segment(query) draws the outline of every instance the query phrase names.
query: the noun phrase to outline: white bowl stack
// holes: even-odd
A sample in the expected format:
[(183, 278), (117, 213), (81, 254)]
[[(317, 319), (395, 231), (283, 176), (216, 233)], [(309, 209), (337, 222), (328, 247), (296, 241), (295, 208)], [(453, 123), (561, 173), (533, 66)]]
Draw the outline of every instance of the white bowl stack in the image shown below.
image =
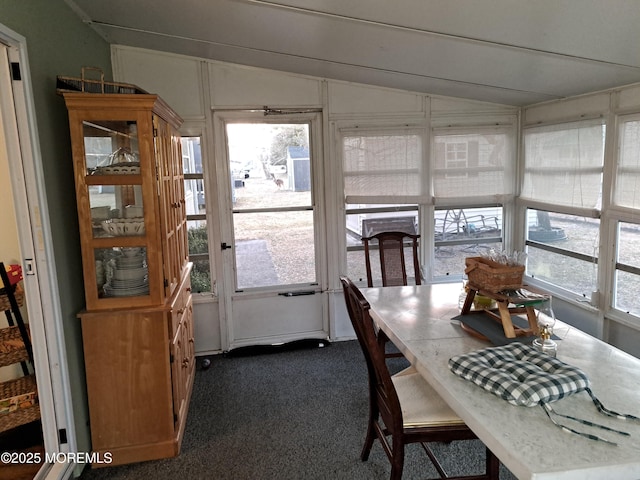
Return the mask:
[(131, 248), (121, 248), (123, 255), (116, 257), (114, 262), (111, 262), (111, 270), (108, 282), (104, 286), (104, 291), (106, 296), (133, 296), (146, 295), (149, 293), (148, 272), (145, 260), (145, 255), (142, 248), (136, 247)]

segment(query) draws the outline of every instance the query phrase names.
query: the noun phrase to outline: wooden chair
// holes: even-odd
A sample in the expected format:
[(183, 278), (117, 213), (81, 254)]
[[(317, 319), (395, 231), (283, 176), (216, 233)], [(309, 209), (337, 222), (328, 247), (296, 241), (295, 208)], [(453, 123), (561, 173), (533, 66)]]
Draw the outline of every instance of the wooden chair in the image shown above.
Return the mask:
[(366, 360), (369, 380), (369, 417), (366, 438), (361, 454), (361, 460), (366, 462), (376, 437), (380, 442), (391, 463), (391, 480), (401, 480), (403, 470), (405, 444), (420, 443), (438, 472), (441, 478), (477, 480), (499, 479), (499, 461), (487, 447), (486, 452), (486, 470), (484, 474), (464, 477), (448, 477), (443, 467), (427, 444), (429, 442), (449, 442), (455, 440), (476, 439), (475, 435), (412, 366), (392, 377), (386, 365), (383, 346), (376, 334), (376, 329), (369, 312), (370, 306), (358, 288), (346, 277), (341, 277), (345, 299), (350, 318)]
[[(362, 238), (364, 244), (367, 279), (367, 287), (374, 287), (371, 248), (372, 242), (377, 242), (379, 253), (379, 259), (381, 274), (382, 286), (397, 286), (408, 285), (408, 279), (405, 254), (405, 240), (409, 240), (411, 244), (412, 254), (413, 275), (416, 285), (421, 285), (421, 273), (418, 255), (418, 241), (420, 235), (397, 231), (389, 231)], [(385, 354), (386, 358), (402, 357), (403, 355), (392, 348)]]
[(373, 278), (371, 252), (371, 245), (373, 241), (377, 241), (379, 253), (379, 257), (382, 281), (382, 286), (392, 286), (407, 285), (408, 281), (405, 254), (404, 250), (405, 240), (409, 240), (411, 244), (413, 259), (413, 275), (417, 285), (421, 285), (421, 274), (418, 256), (418, 243), (419, 235), (396, 231), (383, 232), (367, 237), (362, 238), (364, 245), (367, 276), (367, 284), (370, 288), (374, 286)]

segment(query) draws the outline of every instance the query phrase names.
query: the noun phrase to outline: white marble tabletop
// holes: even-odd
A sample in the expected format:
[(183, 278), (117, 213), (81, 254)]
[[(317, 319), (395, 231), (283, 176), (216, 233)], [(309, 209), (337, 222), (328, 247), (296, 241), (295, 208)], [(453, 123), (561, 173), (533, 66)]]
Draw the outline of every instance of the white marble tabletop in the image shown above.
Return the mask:
[[(640, 421), (614, 419), (599, 413), (588, 395), (583, 392), (553, 403), (555, 412), (571, 415), (631, 433), (626, 437), (563, 419), (561, 423), (618, 442), (617, 446), (591, 440), (566, 432), (555, 426), (540, 407), (518, 407), (451, 373), (447, 364), (449, 357), (491, 345), (467, 334), (452, 318), (459, 314), (457, 303), (461, 284), (439, 284), (403, 287), (363, 288), (362, 292), (370, 303), (372, 317), (408, 359), (510, 471), (519, 479), (587, 480), (616, 479), (640, 480)], [(554, 333), (561, 338), (558, 342), (558, 359), (583, 369), (591, 381), (591, 389), (606, 407), (617, 412), (640, 416), (640, 360), (559, 321)]]

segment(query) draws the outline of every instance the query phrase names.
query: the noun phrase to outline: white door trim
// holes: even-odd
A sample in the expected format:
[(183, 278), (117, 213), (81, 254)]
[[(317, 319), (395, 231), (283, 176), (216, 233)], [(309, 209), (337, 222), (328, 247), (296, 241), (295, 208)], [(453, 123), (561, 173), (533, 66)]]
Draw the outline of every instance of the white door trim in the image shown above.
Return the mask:
[[(9, 166), (16, 213), (18, 234), (23, 263), (25, 298), (33, 341), (35, 371), (36, 369), (46, 453), (61, 453), (77, 451), (64, 339), (56, 273), (54, 269), (53, 252), (44, 182), (30, 75), (25, 38), (0, 24), (0, 40), (2, 55), (0, 69), (0, 111), (3, 121), (7, 152), (11, 160)], [(47, 469), (56, 479), (63, 475), (71, 475), (72, 464), (61, 468), (42, 469), (38, 478), (48, 478)], [(12, 79), (10, 64), (18, 64), (20, 79)], [(59, 432), (64, 429), (66, 433), (66, 443), (60, 443)]]

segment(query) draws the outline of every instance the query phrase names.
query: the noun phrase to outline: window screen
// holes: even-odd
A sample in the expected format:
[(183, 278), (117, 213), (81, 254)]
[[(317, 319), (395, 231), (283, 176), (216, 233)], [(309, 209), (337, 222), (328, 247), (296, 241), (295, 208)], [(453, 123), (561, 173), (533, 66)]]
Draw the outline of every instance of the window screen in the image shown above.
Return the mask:
[(343, 133), (343, 149), (344, 191), (349, 203), (360, 203), (356, 200), (380, 203), (409, 203), (421, 200), (422, 193), (421, 178), (422, 139), (418, 132), (388, 133), (361, 133), (356, 134)]
[(446, 203), (446, 199), (477, 197), (498, 201), (513, 193), (512, 166), (515, 162), (507, 131), (493, 131), (479, 132), (472, 132), (434, 131), (433, 167), (433, 186), (436, 203)]
[(604, 145), (605, 127), (600, 120), (596, 122), (583, 122), (532, 128), (525, 131), (524, 138), (524, 180), (521, 198), (548, 204), (587, 209), (599, 209), (601, 205), (601, 191), (604, 156)]
[(640, 119), (636, 119), (631, 121), (622, 121), (620, 129), (620, 137), (616, 175), (616, 181), (614, 189), (614, 204), (631, 208), (640, 209)]

